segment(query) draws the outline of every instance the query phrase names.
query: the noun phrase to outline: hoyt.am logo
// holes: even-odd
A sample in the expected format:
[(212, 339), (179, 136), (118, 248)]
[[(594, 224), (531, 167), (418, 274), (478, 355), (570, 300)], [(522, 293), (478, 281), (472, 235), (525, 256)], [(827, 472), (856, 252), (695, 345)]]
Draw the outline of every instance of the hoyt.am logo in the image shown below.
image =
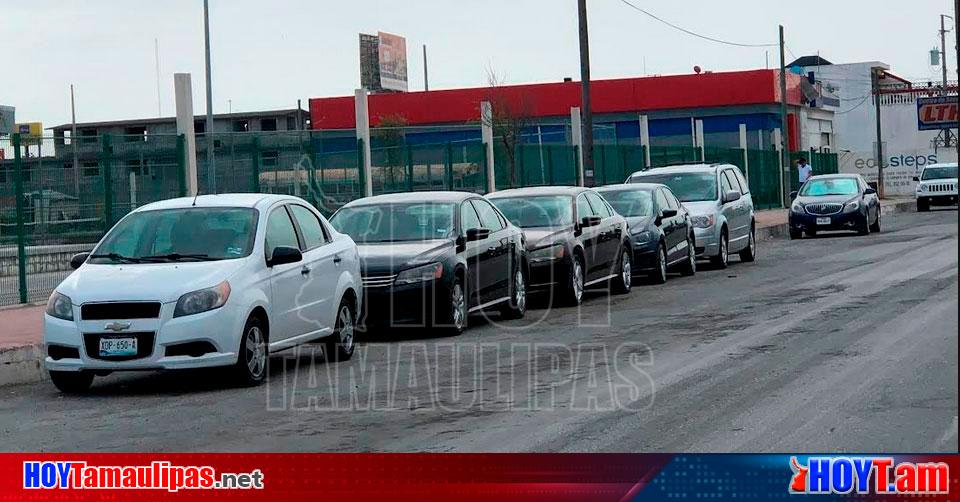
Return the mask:
[(803, 466), (795, 457), (791, 457), (790, 464), (793, 474), (789, 487), (790, 493), (801, 494), (933, 494), (948, 494), (950, 480), (948, 464), (940, 462), (915, 463), (906, 461), (895, 463), (893, 457), (809, 457)]

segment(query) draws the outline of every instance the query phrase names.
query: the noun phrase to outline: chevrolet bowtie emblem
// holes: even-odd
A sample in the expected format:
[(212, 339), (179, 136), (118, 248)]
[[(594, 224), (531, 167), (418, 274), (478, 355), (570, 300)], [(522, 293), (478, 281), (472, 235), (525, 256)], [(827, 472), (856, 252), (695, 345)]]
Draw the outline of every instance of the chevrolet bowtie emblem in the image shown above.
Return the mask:
[(126, 330), (131, 327), (131, 323), (127, 322), (113, 322), (105, 325), (104, 329), (109, 331), (118, 332)]

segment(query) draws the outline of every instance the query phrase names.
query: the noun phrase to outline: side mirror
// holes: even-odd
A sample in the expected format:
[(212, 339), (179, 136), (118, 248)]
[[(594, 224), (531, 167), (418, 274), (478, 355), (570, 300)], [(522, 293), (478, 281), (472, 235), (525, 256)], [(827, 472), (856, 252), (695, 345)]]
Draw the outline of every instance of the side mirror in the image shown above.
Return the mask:
[(723, 194), (722, 203), (729, 203), (737, 201), (743, 196), (738, 190), (731, 190)]
[(81, 267), (89, 257), (90, 253), (78, 253), (73, 256), (70, 261), (70, 267), (75, 270)]
[(919, 182), (920, 180), (918, 176), (915, 176), (912, 178), (914, 182)]
[(872, 195), (877, 193), (876, 189), (872, 188), (873, 187), (869, 187), (864, 190), (864, 194), (867, 195)]
[(488, 238), (491, 232), (490, 229), (484, 228), (473, 228), (467, 230), (466, 234), (466, 238), (467, 242), (470, 242), (482, 240)]
[(299, 249), (287, 246), (282, 246), (274, 249), (271, 257), (267, 261), (267, 266), (270, 267), (286, 264), (301, 262), (303, 258), (301, 251)]
[(671, 218), (677, 216), (678, 212), (676, 209), (665, 209), (661, 211), (661, 217), (664, 218)]
[(790, 193), (790, 198), (792, 199), (796, 199), (798, 195), (798, 191), (793, 191), (791, 192)]
[(600, 225), (601, 221), (601, 216), (584, 216), (581, 221), (581, 227), (586, 228)]

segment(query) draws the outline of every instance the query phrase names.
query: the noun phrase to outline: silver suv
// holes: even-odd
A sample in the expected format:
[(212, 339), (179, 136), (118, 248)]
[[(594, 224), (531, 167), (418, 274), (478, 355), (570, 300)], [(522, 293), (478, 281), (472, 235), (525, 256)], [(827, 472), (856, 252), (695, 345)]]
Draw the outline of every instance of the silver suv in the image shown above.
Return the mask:
[(748, 185), (738, 167), (728, 164), (697, 164), (665, 167), (636, 172), (627, 179), (626, 183), (660, 183), (668, 186), (690, 212), (695, 231), (697, 257), (708, 258), (716, 267), (725, 268), (728, 264), (729, 253), (739, 253), (740, 261), (751, 262), (756, 259), (756, 247), (754, 206)]

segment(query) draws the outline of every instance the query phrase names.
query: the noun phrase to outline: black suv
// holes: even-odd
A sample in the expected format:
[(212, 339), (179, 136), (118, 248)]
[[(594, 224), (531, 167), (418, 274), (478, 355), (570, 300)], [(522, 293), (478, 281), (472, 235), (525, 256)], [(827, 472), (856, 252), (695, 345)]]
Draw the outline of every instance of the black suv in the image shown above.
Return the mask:
[(632, 279), (632, 255), (626, 221), (593, 189), (578, 187), (532, 187), (496, 192), (487, 196), (510, 221), (524, 231), (530, 266), (530, 289), (557, 289), (557, 299), (568, 305), (581, 304), (584, 289), (593, 285), (612, 281), (616, 292), (626, 293), (630, 291)]
[(512, 225), (490, 202), (477, 194), (461, 192), (416, 192), (375, 196), (354, 201), (344, 206), (333, 215), (330, 222), (338, 231), (350, 235), (358, 245), (364, 289), (364, 312), (360, 319), (365, 326), (422, 326), (438, 328), (457, 334), (465, 330), (469, 313), (497, 309), (507, 318), (523, 318), (526, 309), (527, 261), (521, 230)]

